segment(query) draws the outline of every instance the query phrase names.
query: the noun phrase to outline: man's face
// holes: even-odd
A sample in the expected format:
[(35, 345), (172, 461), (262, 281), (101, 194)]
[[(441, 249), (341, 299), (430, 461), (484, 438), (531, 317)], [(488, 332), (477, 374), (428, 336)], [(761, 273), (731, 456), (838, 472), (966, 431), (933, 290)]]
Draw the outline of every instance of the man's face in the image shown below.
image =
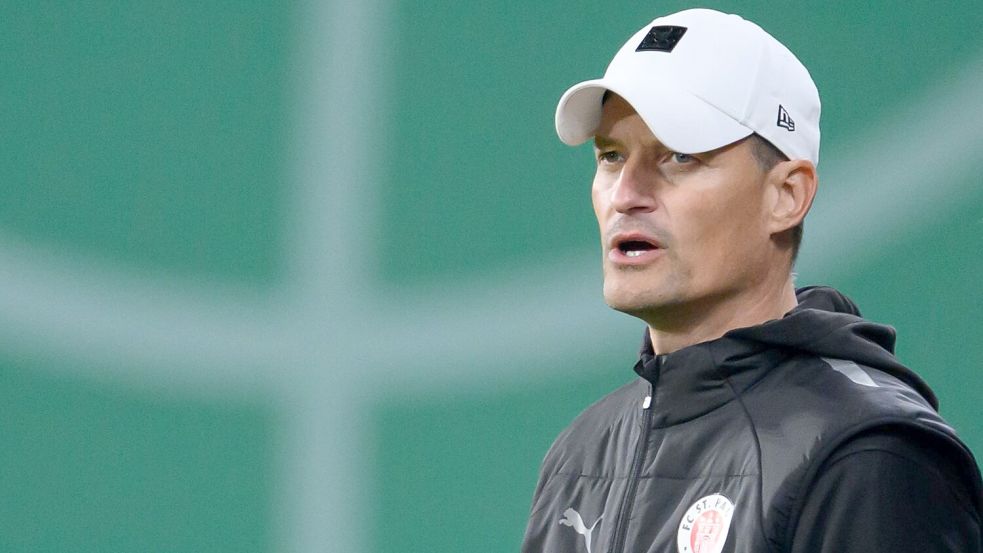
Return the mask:
[(762, 283), (769, 260), (768, 253), (769, 234), (766, 228), (764, 172), (758, 165), (746, 140), (706, 153), (686, 155), (670, 151), (656, 139), (642, 119), (626, 101), (614, 94), (603, 106), (602, 119), (594, 140), (597, 168), (591, 193), (602, 242), (605, 299), (612, 308), (634, 315), (656, 326), (679, 317), (691, 318), (740, 297)]

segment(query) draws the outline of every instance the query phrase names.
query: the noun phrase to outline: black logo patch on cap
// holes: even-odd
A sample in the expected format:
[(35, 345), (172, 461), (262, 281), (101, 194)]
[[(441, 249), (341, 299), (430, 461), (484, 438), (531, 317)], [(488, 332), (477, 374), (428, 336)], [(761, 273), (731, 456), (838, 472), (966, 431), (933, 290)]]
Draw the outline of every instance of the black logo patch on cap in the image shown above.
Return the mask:
[(656, 51), (671, 52), (685, 33), (688, 28), (679, 26), (653, 26), (636, 49), (636, 51)]

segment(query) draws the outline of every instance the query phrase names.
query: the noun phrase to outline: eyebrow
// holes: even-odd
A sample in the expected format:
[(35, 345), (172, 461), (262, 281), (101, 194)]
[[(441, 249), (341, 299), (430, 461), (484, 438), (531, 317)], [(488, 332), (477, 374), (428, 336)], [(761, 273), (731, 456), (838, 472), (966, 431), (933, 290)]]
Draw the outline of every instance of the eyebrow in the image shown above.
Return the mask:
[[(595, 149), (602, 150), (613, 147), (620, 148), (624, 147), (624, 144), (619, 140), (601, 135), (595, 135), (593, 140)], [(660, 151), (672, 151), (656, 138), (654, 141), (645, 147), (656, 149)]]
[(606, 137), (599, 135), (594, 135), (594, 146), (598, 149), (602, 149), (613, 146), (619, 146), (620, 142), (616, 140)]

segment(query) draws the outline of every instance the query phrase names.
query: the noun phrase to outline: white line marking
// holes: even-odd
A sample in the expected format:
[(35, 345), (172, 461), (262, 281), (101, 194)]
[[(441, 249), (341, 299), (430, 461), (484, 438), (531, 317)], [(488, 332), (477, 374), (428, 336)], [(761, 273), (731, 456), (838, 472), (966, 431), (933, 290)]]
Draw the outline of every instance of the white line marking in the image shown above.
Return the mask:
[[(441, 283), (441, 288), (419, 288), (403, 295), (391, 290), (369, 290), (358, 272), (322, 274), (326, 280), (316, 281), (321, 267), (332, 263), (331, 256), (293, 262), (293, 266), (312, 269), (285, 290), (266, 297), (243, 300), (238, 291), (104, 269), (85, 260), (50, 252), (0, 235), (0, 336), (20, 341), (15, 345), (27, 351), (50, 352), (96, 360), (123, 359), (134, 368), (192, 367), (187, 374), (168, 374), (166, 380), (145, 374), (161, 386), (193, 389), (216, 379), (201, 367), (221, 371), (220, 384), (239, 391), (243, 374), (223, 372), (247, 370), (246, 379), (264, 383), (267, 370), (278, 380), (283, 376), (280, 360), (286, 352), (307, 351), (313, 344), (319, 356), (334, 349), (322, 347), (326, 340), (351, 349), (369, 348), (375, 361), (410, 351), (431, 358), (456, 357), (474, 352), (517, 352), (523, 343), (530, 346), (536, 356), (554, 356), (577, 346), (570, 336), (596, 336), (602, 341), (624, 330), (601, 304), (597, 253), (590, 252), (540, 267), (520, 268), (496, 281)], [(850, 269), (841, 260), (861, 259), (870, 251), (912, 231), (975, 192), (964, 184), (983, 158), (983, 109), (972, 110), (969, 100), (983, 95), (983, 61), (978, 61), (943, 89), (926, 93), (927, 100), (872, 136), (861, 136), (840, 152), (857, 152), (840, 164), (823, 169), (820, 196), (808, 221), (799, 272), (813, 281)], [(939, 131), (953, 120), (938, 116), (939, 106), (963, 105), (956, 130)], [(324, 232), (315, 230), (302, 239), (312, 249)], [(352, 257), (338, 258), (336, 265), (346, 265)], [(479, 333), (481, 341), (461, 339)], [(224, 360), (231, 367), (218, 367), (217, 360)]]

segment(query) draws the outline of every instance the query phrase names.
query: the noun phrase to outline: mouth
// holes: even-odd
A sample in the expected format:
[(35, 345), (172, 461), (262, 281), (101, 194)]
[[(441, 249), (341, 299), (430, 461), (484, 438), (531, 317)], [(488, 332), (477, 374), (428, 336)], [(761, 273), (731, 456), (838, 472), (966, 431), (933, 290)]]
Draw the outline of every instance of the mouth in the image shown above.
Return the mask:
[(628, 257), (638, 257), (651, 250), (657, 249), (656, 245), (650, 242), (641, 240), (628, 240), (618, 244), (617, 247), (622, 253)]
[(619, 234), (612, 238), (608, 257), (612, 262), (622, 265), (643, 265), (654, 261), (664, 250), (663, 246), (655, 238), (637, 233)]

